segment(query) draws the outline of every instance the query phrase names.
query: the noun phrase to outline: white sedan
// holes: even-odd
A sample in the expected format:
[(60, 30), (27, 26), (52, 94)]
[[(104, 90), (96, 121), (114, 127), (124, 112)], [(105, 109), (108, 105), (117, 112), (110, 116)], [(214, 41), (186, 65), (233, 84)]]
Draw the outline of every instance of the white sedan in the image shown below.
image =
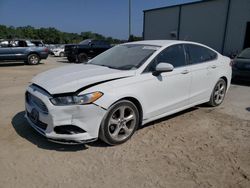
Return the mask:
[(64, 57), (65, 55), (64, 48), (56, 48), (52, 50), (53, 53), (55, 57)]
[(212, 106), (217, 106), (221, 104), (230, 85), (231, 77), (231, 67), (230, 59), (220, 54), (214, 50), (204, 45), (192, 42), (182, 41), (153, 40), (151, 41), (142, 41), (122, 44), (114, 47), (92, 59), (87, 64), (73, 65), (66, 66), (44, 72), (33, 78), (32, 83), (27, 89), (26, 94), (26, 117), (30, 125), (40, 133), (52, 141), (71, 144), (76, 143), (85, 143), (93, 141), (99, 138), (111, 145), (121, 144), (129, 139), (134, 133), (138, 127), (149, 122), (183, 110), (202, 103), (208, 103)]

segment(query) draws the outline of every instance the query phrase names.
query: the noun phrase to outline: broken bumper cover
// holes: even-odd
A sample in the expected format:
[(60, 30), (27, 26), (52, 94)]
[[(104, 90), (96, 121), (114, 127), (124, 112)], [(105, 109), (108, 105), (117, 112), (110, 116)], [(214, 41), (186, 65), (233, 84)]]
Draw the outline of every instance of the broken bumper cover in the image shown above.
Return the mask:
[[(55, 106), (50, 102), (50, 98), (49, 94), (42, 90), (31, 85), (28, 88), (26, 94), (26, 103), (25, 101), (26, 112), (25, 116), (31, 126), (39, 133), (44, 136), (49, 140), (54, 142), (68, 144), (72, 144), (85, 143), (95, 141), (98, 137), (100, 124), (106, 112), (106, 110), (94, 104), (84, 105), (57, 106)], [(57, 131), (59, 127), (59, 131), (62, 126), (68, 127), (69, 126), (76, 128), (77, 132), (73, 130), (67, 132)], [(32, 99), (27, 99), (27, 93), (34, 98)]]

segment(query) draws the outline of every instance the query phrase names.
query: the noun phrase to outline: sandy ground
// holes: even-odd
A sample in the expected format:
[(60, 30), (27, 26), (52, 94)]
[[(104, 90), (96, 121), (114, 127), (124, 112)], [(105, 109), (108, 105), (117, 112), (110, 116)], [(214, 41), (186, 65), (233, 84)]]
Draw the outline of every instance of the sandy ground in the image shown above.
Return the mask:
[(250, 86), (232, 85), (224, 102), (219, 108), (209, 108), (205, 106), (199, 106), (149, 124), (137, 131), (130, 141), (120, 146), (110, 147), (99, 141), (86, 145), (68, 146), (51, 143), (30, 128), (24, 118), (24, 91), (32, 77), (38, 73), (54, 67), (69, 65), (65, 60), (51, 57), (38, 66), (29, 66), (18, 63), (0, 64), (0, 187), (95, 187), (101, 187), (105, 188), (116, 187), (144, 188), (149, 187), (175, 188), (204, 187), (229, 188), (250, 187)]

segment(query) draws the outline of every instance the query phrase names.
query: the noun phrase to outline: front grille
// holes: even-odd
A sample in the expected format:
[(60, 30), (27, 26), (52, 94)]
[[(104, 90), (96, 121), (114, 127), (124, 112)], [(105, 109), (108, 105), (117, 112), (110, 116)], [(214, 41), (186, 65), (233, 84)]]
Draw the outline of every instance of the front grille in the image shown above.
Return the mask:
[(47, 124), (40, 121), (39, 119), (35, 121), (33, 119), (31, 116), (31, 115), (27, 110), (27, 115), (29, 118), (36, 126), (45, 131), (47, 127)]
[(44, 104), (42, 100), (41, 100), (37, 97), (28, 92), (26, 92), (25, 97), (26, 97), (26, 101), (30, 104), (31, 103), (35, 105), (37, 107), (44, 113), (48, 113), (48, 109), (46, 105)]

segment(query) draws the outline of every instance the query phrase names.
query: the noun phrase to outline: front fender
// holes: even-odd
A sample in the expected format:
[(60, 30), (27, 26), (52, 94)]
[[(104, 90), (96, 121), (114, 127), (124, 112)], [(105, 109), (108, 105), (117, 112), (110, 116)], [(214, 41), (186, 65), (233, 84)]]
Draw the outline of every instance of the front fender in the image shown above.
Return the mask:
[(105, 109), (109, 109), (112, 105), (118, 101), (123, 99), (126, 98), (132, 98), (136, 100), (140, 103), (143, 112), (144, 106), (142, 99), (138, 95), (130, 93), (131, 92), (126, 92), (122, 93), (119, 91), (113, 91), (115, 92), (105, 93), (105, 91), (103, 96), (104, 97), (102, 97), (93, 103)]

